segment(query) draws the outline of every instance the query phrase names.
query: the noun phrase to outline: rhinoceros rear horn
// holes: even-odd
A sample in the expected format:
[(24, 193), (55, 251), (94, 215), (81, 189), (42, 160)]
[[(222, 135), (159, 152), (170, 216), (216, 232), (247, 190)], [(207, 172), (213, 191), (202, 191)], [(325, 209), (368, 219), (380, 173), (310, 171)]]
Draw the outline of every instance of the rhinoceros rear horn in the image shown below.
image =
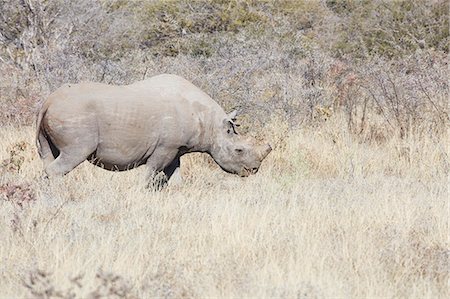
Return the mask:
[(270, 145), (268, 144), (264, 145), (261, 145), (260, 148), (260, 152), (259, 157), (260, 155), (260, 161), (261, 161), (266, 158), (266, 156), (270, 153), (272, 149)]

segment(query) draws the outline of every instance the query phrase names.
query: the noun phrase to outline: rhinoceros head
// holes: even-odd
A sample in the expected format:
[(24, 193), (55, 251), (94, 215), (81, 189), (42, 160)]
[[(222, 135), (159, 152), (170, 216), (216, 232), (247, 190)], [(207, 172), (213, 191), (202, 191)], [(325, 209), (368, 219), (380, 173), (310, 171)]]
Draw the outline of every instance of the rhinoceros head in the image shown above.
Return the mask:
[(237, 174), (244, 177), (248, 176), (257, 172), (264, 158), (269, 154), (272, 149), (269, 144), (259, 144), (255, 138), (247, 137), (238, 134), (236, 130), (236, 126), (234, 122), (234, 114), (223, 120), (216, 132), (216, 136), (215, 143), (211, 152), (213, 158), (223, 170), (230, 173)]

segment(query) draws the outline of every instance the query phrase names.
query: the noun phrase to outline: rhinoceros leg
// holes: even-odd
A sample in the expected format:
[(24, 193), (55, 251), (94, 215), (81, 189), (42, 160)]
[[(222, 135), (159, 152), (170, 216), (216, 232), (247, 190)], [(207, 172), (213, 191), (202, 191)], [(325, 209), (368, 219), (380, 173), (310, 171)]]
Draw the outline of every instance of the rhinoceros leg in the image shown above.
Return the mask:
[(158, 175), (161, 171), (165, 171), (166, 168), (168, 168), (177, 156), (178, 152), (178, 148), (177, 150), (168, 149), (163, 147), (158, 147), (151, 155), (148, 159), (146, 164), (148, 168), (148, 177), (147, 175), (148, 187), (150, 188), (159, 190), (166, 185), (167, 181), (166, 176), (162, 176)]
[(52, 163), (55, 159), (55, 158), (59, 153), (54, 150), (52, 152), (52, 147), (51, 142), (46, 138), (42, 132), (39, 132), (38, 138), (40, 147), (40, 155), (45, 169), (50, 163)]
[(177, 157), (163, 170), (167, 178), (169, 187), (170, 186), (176, 186), (181, 184), (182, 183), (182, 179), (180, 171), (180, 157)]
[(49, 177), (56, 176), (62, 176), (74, 169), (74, 168), (87, 159), (87, 157), (93, 153), (97, 147), (97, 143), (95, 139), (88, 136), (82, 138), (78, 138), (77, 143), (78, 144), (68, 143), (64, 148), (60, 149), (60, 155), (44, 169)]
[(45, 168), (46, 174), (50, 177), (62, 176), (69, 172), (84, 161), (90, 154), (77, 154), (61, 152), (59, 156)]
[(98, 141), (97, 120), (91, 115), (80, 114), (82, 115), (75, 117), (68, 117), (63, 121), (59, 120), (55, 118), (49, 117), (51, 134), (54, 146), (60, 152), (56, 159), (47, 165), (45, 171), (49, 177), (62, 176), (69, 172), (85, 160), (95, 151), (98, 145)]

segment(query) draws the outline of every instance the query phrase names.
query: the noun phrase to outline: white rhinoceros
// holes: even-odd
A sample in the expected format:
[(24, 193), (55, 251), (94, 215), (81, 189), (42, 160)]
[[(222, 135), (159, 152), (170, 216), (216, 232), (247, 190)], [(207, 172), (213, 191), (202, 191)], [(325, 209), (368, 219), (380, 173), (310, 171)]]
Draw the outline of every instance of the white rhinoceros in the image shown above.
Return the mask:
[(272, 149), (269, 145), (258, 145), (255, 140), (243, 137), (235, 132), (234, 115), (227, 115), (221, 107), (208, 95), (188, 81), (176, 75), (162, 74), (130, 85), (116, 86), (96, 83), (66, 84), (52, 93), (44, 103), (38, 115), (36, 141), (39, 153), (48, 176), (61, 176), (69, 172), (85, 160), (109, 170), (126, 170), (146, 164), (151, 178), (163, 170), (168, 180), (172, 177), (179, 179), (180, 156), (190, 152), (205, 152), (210, 154), (223, 170), (242, 176), (256, 173), (262, 161)]

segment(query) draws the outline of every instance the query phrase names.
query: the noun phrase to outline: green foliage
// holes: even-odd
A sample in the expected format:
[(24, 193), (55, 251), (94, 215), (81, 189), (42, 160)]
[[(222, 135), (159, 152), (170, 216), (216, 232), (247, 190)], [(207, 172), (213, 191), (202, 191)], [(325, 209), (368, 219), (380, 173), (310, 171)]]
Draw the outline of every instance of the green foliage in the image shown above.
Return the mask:
[[(143, 2), (139, 5), (130, 8), (138, 17), (141, 23), (145, 25), (141, 42), (144, 47), (151, 48), (155, 54), (166, 56), (174, 56), (187, 48), (182, 45), (186, 37), (197, 34), (213, 34), (219, 32), (236, 32), (252, 24), (263, 24), (266, 20), (264, 14), (258, 10), (258, 1), (226, 1), (198, 0), (196, 1), (163, 1)], [(194, 55), (208, 55), (208, 50), (205, 51), (199, 48), (207, 49), (206, 44), (190, 51)]]
[(328, 8), (339, 16), (340, 20), (335, 31), (338, 37), (335, 43), (330, 46), (335, 55), (351, 55), (357, 57), (366, 57), (374, 54), (392, 58), (410, 54), (419, 49), (433, 48), (439, 50), (448, 52), (449, 31), (448, 14), (449, 6), (447, 1), (442, 0), (434, 1), (388, 1), (384, 0), (370, 1), (356, 1), (350, 0), (346, 1), (330, 0), (326, 2)]
[(274, 14), (283, 18), (279, 20), (287, 19), (291, 25), (291, 29), (298, 30), (303, 30), (314, 29), (321, 21), (327, 13), (320, 1), (315, 1), (301, 0), (297, 1), (285, 0), (280, 1), (269, 1), (271, 4), (270, 8)]
[(191, 55), (195, 57), (200, 56), (210, 57), (212, 54), (213, 50), (211, 46), (206, 39), (202, 39), (198, 42), (193, 44), (191, 47), (190, 51)]
[[(209, 56), (214, 47), (208, 39), (217, 35), (245, 32), (249, 39), (274, 39), (290, 43), (299, 37), (330, 51), (334, 57), (350, 56), (360, 58), (376, 55), (393, 58), (413, 53), (417, 50), (433, 48), (448, 53), (449, 31), (448, 13), (449, 5), (445, 0), (392, 1), (388, 0), (327, 0), (323, 2), (304, 0), (267, 0), (263, 1), (251, 0), (165, 0), (146, 1), (102, 0), (93, 4), (89, 1), (74, 2), (63, 0), (48, 1), (32, 0), (30, 6), (19, 0), (8, 1), (0, 0), (0, 10), (4, 12), (0, 17), (1, 57), (13, 56), (18, 60), (23, 56), (32, 55), (23, 48), (47, 47), (46, 43), (51, 44), (68, 44), (76, 48), (76, 53), (93, 61), (110, 60), (117, 61), (126, 54), (136, 49), (144, 49), (153, 55), (164, 56), (175, 56), (181, 53), (197, 56)], [(201, 45), (191, 42), (197, 39), (197, 34), (205, 37)], [(66, 37), (69, 41), (59, 41), (54, 38)], [(74, 20), (66, 21), (74, 15), (78, 15)]]

